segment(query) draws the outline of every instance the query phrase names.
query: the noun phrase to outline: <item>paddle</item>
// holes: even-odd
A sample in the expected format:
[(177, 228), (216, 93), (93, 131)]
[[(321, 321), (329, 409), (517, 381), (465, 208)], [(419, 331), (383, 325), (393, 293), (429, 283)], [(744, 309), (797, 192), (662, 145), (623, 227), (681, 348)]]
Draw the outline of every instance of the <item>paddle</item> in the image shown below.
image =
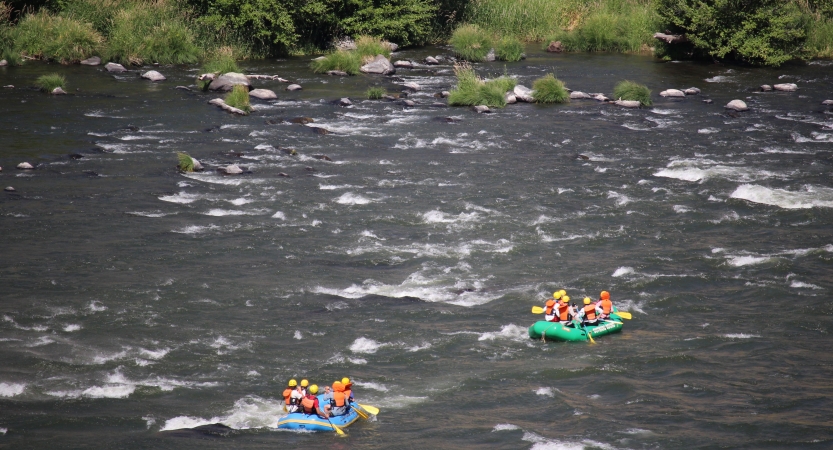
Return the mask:
[(353, 410), (357, 412), (357, 414), (365, 420), (369, 419), (369, 416), (363, 412), (363, 411), (358, 408), (357, 408), (352, 404), (350, 404), (350, 406)]
[(338, 435), (345, 435), (345, 434), (340, 428), (336, 426), (330, 421), (329, 417), (327, 417), (327, 421), (329, 422), (331, 426)]
[(631, 320), (632, 318), (632, 314), (628, 312), (620, 311), (615, 311), (614, 314), (624, 319)]
[[(588, 337), (591, 344), (595, 344), (595, 342), (593, 338), (590, 334), (582, 322), (580, 324), (582, 328), (585, 332)], [(575, 320), (573, 322), (575, 323), (579, 321)]]
[(369, 413), (373, 415), (378, 415), (380, 410), (377, 408), (369, 405), (365, 405), (359, 404), (358, 406), (360, 407)]
[(545, 312), (544, 308), (537, 306), (533, 306), (531, 312), (534, 314), (541, 314)]

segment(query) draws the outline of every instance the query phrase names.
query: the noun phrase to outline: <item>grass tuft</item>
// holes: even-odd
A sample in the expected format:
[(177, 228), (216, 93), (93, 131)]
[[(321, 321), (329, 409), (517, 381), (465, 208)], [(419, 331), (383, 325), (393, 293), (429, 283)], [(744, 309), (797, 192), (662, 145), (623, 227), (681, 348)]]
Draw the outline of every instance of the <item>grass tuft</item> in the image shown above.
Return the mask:
[(175, 64), (194, 64), (199, 60), (200, 51), (194, 42), (194, 34), (186, 25), (184, 16), (171, 3), (159, 1), (157, 2), (137, 2), (119, 10), (114, 18), (109, 39), (107, 58), (123, 63), (138, 65), (146, 63)]
[(361, 66), (361, 58), (359, 54), (355, 52), (339, 50), (327, 55), (322, 59), (317, 59), (312, 61), (311, 66), (315, 73), (325, 73), (331, 70), (338, 70), (346, 72), (350, 75), (357, 75)]
[(492, 39), (489, 33), (480, 28), (479, 26), (471, 24), (465, 24), (458, 27), (454, 32), (449, 41), (457, 55), (468, 61), (476, 62), (483, 61), (485, 57), (492, 47)]
[(367, 98), (370, 99), (379, 99), (383, 98), (386, 94), (386, 90), (384, 88), (378, 87), (370, 87), (366, 92)]
[(511, 36), (504, 36), (495, 43), (495, 57), (500, 60), (512, 62), (521, 60), (523, 54), (524, 48), (523, 44), (516, 38)]
[(6, 60), (9, 66), (18, 66), (22, 64), (22, 59), (19, 53), (9, 48), (4, 48), (0, 54), (0, 60)]
[(833, 59), (833, 18), (828, 18), (811, 22), (809, 35), (807, 40), (806, 47), (812, 57), (816, 58)]
[(625, 80), (617, 84), (614, 89), (614, 99), (631, 100), (639, 101), (643, 106), (651, 106), (652, 104), (650, 93), (651, 91), (645, 86), (631, 81)]
[(569, 94), (564, 86), (563, 82), (556, 78), (555, 78), (553, 74), (547, 74), (547, 75), (534, 81), (532, 86), (533, 92), (533, 97), (537, 103), (565, 103), (569, 102)]
[(241, 69), (238, 65), (234, 55), (234, 51), (231, 47), (225, 46), (213, 53), (205, 62), (202, 68), (202, 73), (213, 73), (220, 75), (231, 72), (241, 73)]
[(387, 44), (380, 39), (364, 35), (356, 38), (355, 40), (356, 48), (355, 52), (362, 58), (367, 57), (374, 57), (379, 54), (383, 55), (387, 58), (390, 58), (391, 53), (390, 48)]
[(99, 52), (103, 43), (103, 37), (88, 23), (69, 18), (53, 15), (43, 9), (37, 13), (26, 15), (15, 27), (11, 28), (9, 32), (11, 39), (14, 43), (15, 49), (32, 57), (57, 61), (63, 64), (75, 63), (87, 58)]
[(182, 172), (194, 172), (195, 168), (194, 162), (192, 158), (187, 153), (181, 152), (177, 152), (178, 162), (178, 169)]
[(41, 76), (37, 79), (35, 83), (38, 88), (43, 91), (47, 93), (51, 93), (54, 89), (59, 87), (64, 88), (66, 84), (65, 77), (56, 73)]
[(224, 99), (226, 103), (231, 106), (247, 112), (252, 112), (248, 90), (245, 86), (239, 85), (235, 85), (232, 90)]
[(501, 108), (506, 106), (505, 93), (515, 87), (516, 80), (507, 76), (503, 76), (493, 80), (485, 81), (479, 78), (471, 67), (467, 64), (455, 65), (455, 72), (458, 82), (456, 87), (450, 91), (448, 101), (450, 106), (467, 106), (484, 105)]

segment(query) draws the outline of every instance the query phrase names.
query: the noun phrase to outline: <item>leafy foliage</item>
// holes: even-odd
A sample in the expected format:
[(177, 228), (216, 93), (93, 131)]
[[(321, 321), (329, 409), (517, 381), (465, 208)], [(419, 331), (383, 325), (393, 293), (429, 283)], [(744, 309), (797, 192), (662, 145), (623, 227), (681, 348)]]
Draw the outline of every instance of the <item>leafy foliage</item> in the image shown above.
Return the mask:
[(651, 106), (652, 102), (650, 96), (650, 91), (646, 86), (630, 81), (626, 80), (618, 83), (614, 89), (614, 98), (617, 99), (638, 101), (645, 106)]
[(37, 79), (35, 83), (38, 88), (44, 92), (51, 93), (54, 89), (59, 87), (63, 88), (66, 84), (66, 80), (63, 76), (56, 73), (41, 76)]
[(495, 55), (497, 59), (511, 62), (518, 61), (523, 57), (524, 46), (518, 39), (512, 36), (504, 36), (495, 43)]
[(368, 99), (381, 99), (386, 93), (385, 89), (380, 87), (371, 87), (366, 91), (366, 95)]
[(118, 11), (114, 17), (106, 56), (110, 59), (125, 63), (138, 65), (148, 62), (154, 62), (162, 64), (183, 64), (198, 62), (200, 52), (194, 41), (194, 34), (188, 27), (182, 14), (171, 4), (161, 1), (153, 3), (136, 3)]
[(564, 86), (563, 82), (555, 78), (553, 74), (547, 74), (547, 75), (534, 81), (533, 84), (533, 97), (537, 103), (564, 103), (569, 102), (569, 94)]
[(228, 93), (224, 100), (229, 105), (247, 112), (252, 111), (248, 90), (245, 86), (239, 85), (235, 85), (230, 93)]
[(182, 172), (194, 172), (195, 166), (193, 159), (187, 153), (181, 152), (177, 152), (178, 164), (178, 169)]
[(55, 60), (63, 64), (74, 63), (93, 55), (99, 51), (103, 43), (103, 37), (88, 23), (69, 18), (53, 15), (44, 9), (37, 13), (25, 16), (15, 27), (11, 28), (9, 32), (14, 44), (15, 49), (32, 57)]
[(457, 55), (466, 60), (471, 62), (483, 61), (485, 57), (492, 48), (492, 39), (489, 33), (481, 29), (478, 25), (465, 24), (458, 27), (451, 36), (449, 42)]

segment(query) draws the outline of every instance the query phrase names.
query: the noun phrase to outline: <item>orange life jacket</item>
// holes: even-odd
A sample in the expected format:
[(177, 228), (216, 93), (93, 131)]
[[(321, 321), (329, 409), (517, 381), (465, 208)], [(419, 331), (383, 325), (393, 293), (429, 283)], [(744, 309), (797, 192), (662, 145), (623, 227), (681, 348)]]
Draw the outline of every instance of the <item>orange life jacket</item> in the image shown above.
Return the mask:
[(603, 310), (603, 314), (609, 315), (612, 309), (612, 302), (608, 299), (604, 299), (599, 302), (599, 303)]
[(315, 414), (316, 412), (315, 407), (315, 403), (317, 399), (314, 395), (309, 395), (304, 397), (301, 403), (302, 408), (303, 406), (304, 413), (309, 414)]
[(552, 311), (555, 305), (555, 301), (553, 299), (549, 299), (546, 303), (546, 309), (545, 311), (546, 315), (552, 315)]
[(585, 315), (586, 320), (591, 321), (596, 319), (596, 311), (595, 313), (596, 306), (592, 304), (588, 305), (587, 305), (583, 308)]
[(291, 395), (294, 389), (288, 388), (283, 391), (283, 395), (285, 402), (286, 405), (295, 404), (296, 399), (291, 399)]
[(344, 392), (345, 396), (345, 400), (346, 399), (350, 400), (348, 399), (352, 398), (352, 389), (348, 388), (345, 388)]
[(335, 392), (333, 395), (333, 406), (338, 407), (342, 407), (346, 405), (347, 397), (345, 392)]
[(564, 321), (569, 320), (569, 303), (561, 303), (563, 304), (559, 304), (558, 309), (559, 320)]

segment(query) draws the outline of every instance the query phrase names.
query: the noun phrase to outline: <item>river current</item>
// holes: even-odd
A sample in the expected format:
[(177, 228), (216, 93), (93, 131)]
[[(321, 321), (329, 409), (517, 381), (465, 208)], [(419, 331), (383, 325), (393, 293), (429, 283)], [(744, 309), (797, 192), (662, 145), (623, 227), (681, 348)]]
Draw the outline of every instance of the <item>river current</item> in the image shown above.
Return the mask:
[[(257, 101), (252, 116), (236, 117), (206, 103), (219, 95), (175, 89), (193, 83), (197, 68), (157, 67), (169, 80), (155, 84), (137, 77), (149, 67), (114, 76), (99, 67), (63, 66), (34, 62), (1, 71), (0, 112), (0, 184), (17, 190), (0, 194), (0, 448), (354, 448), (624, 449), (829, 448), (833, 443), (833, 339), (833, 182), (833, 112), (820, 102), (833, 96), (833, 64), (822, 62), (768, 69), (693, 63), (662, 63), (644, 56), (546, 54), (530, 47), (526, 61), (475, 65), (481, 76), (512, 75), (525, 85), (551, 71), (571, 89), (608, 94), (619, 80), (631, 79), (652, 88), (654, 106), (632, 111), (586, 99), (552, 107), (517, 103), (489, 114), (432, 106), (435, 93), (455, 85), (451, 65), (400, 69), (394, 78), (317, 76), (307, 68), (308, 57), (245, 63), (247, 73), (278, 74), (305, 87), (289, 93), (279, 81), (253, 81), (254, 87), (274, 89), (279, 100)], [(276, 431), (281, 392), (290, 377), (327, 385), (348, 375), (358, 401), (382, 409), (375, 421), (354, 423), (347, 436)], [(588, 344), (529, 340), (530, 310), (562, 287), (577, 302), (609, 289), (617, 307), (634, 314), (621, 332)], [(409, 80), (423, 87), (409, 96), (418, 106), (363, 98), (371, 84), (399, 93)], [(65, 74), (71, 96), (51, 97), (30, 88), (37, 76), (52, 72)], [(186, 151), (209, 169), (192, 175), (177, 173), (176, 151)], [(220, 422), (235, 431), (224, 437), (179, 430)], [(698, 86), (703, 93), (683, 99), (663, 99), (660, 90)], [(419, 59), (448, 51), (432, 47), (397, 53), (393, 59)], [(758, 92), (758, 85), (795, 82), (798, 92)], [(729, 114), (722, 106), (734, 98), (746, 100), (751, 111)], [(252, 173), (225, 177), (213, 169), (234, 163)], [(14, 169), (23, 160), (37, 166), (32, 172)], [(342, 96), (354, 100), (350, 108), (332, 104)], [(299, 116), (314, 119), (306, 125), (290, 122)]]

